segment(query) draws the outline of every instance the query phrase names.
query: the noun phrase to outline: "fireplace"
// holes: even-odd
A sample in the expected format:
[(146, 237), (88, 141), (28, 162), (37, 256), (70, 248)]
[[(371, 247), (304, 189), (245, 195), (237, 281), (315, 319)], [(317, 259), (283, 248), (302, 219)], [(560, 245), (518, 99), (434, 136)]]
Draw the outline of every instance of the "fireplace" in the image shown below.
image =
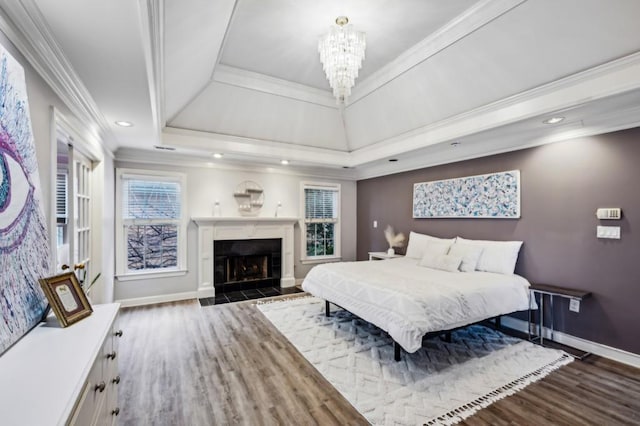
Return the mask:
[(214, 297), (216, 293), (214, 286), (214, 276), (215, 272), (214, 259), (214, 242), (218, 241), (266, 239), (281, 239), (280, 266), (280, 287), (285, 288), (294, 287), (296, 280), (294, 276), (294, 227), (299, 218), (277, 217), (195, 217), (191, 219), (196, 223), (198, 229), (197, 248), (197, 271), (198, 287), (197, 294), (198, 298)]
[(276, 286), (280, 286), (281, 266), (282, 240), (278, 238), (272, 239), (219, 240), (214, 240), (214, 286), (216, 294), (234, 291), (245, 290)]

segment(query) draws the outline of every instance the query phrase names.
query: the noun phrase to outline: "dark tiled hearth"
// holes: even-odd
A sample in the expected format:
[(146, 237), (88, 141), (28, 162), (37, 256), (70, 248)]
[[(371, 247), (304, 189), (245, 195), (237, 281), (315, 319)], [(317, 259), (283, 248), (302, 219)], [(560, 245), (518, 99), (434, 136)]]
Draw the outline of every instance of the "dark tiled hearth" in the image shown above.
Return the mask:
[(240, 291), (228, 292), (217, 295), (214, 297), (199, 299), (201, 306), (207, 306), (249, 300), (288, 294), (299, 293), (303, 291), (297, 287), (290, 287), (286, 288), (276, 287), (264, 287), (266, 288), (253, 289)]

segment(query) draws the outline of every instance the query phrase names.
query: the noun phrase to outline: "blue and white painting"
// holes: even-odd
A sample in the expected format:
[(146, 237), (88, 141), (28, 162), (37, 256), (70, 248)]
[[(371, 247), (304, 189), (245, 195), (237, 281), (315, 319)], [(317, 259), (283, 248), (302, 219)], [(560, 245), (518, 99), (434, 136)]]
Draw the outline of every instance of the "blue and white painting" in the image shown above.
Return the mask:
[(413, 218), (499, 218), (514, 219), (520, 217), (520, 174), (518, 170), (504, 172), (429, 182), (415, 183), (413, 191)]
[(0, 44), (0, 316), (0, 355), (39, 322), (47, 306), (47, 301), (37, 279), (46, 276), (49, 269), (49, 248), (46, 221), (41, 204), (40, 183), (28, 105), (24, 69)]

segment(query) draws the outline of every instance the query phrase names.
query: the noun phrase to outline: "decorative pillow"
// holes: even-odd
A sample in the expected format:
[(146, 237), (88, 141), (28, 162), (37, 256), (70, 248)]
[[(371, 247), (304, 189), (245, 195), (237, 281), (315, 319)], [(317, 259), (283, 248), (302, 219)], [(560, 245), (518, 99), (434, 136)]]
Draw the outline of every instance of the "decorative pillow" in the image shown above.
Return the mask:
[(423, 257), (425, 245), (429, 242), (446, 242), (450, 246), (455, 240), (454, 238), (450, 239), (445, 239), (434, 237), (424, 234), (417, 233), (412, 231), (409, 236), (409, 239), (405, 256), (412, 258), (420, 259)]
[(457, 236), (457, 242), (475, 246), (483, 249), (475, 269), (480, 271), (491, 272), (509, 275), (514, 273), (515, 268), (519, 252), (523, 242), (521, 241), (500, 241), (478, 240), (468, 240)]
[(426, 243), (423, 247), (423, 258), (426, 256), (432, 256), (443, 255), (447, 254), (451, 246), (450, 242), (444, 241), (431, 240), (426, 242)]
[(458, 269), (462, 261), (462, 258), (458, 256), (453, 256), (445, 254), (434, 255), (426, 253), (419, 263), (420, 266), (451, 272), (458, 272)]
[(460, 265), (459, 270), (463, 272), (472, 272), (476, 269), (481, 255), (483, 251), (482, 247), (461, 243), (456, 241), (451, 247), (448, 254), (454, 256), (462, 257), (462, 261)]

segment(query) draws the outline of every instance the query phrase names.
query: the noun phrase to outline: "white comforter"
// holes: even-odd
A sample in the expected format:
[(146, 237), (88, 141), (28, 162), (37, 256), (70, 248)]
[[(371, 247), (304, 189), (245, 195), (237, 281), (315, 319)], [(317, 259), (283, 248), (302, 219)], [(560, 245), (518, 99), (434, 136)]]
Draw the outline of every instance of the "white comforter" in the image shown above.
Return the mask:
[(318, 265), (309, 272), (303, 282), (302, 288), (313, 295), (338, 305), (384, 330), (409, 353), (416, 352), (422, 345), (422, 337), (429, 332), (446, 330), (462, 326), (500, 315), (529, 309), (529, 282), (521, 276), (479, 272), (466, 273), (458, 272), (447, 272), (418, 266), (418, 260), (409, 258), (396, 258), (388, 260), (334, 263)]

